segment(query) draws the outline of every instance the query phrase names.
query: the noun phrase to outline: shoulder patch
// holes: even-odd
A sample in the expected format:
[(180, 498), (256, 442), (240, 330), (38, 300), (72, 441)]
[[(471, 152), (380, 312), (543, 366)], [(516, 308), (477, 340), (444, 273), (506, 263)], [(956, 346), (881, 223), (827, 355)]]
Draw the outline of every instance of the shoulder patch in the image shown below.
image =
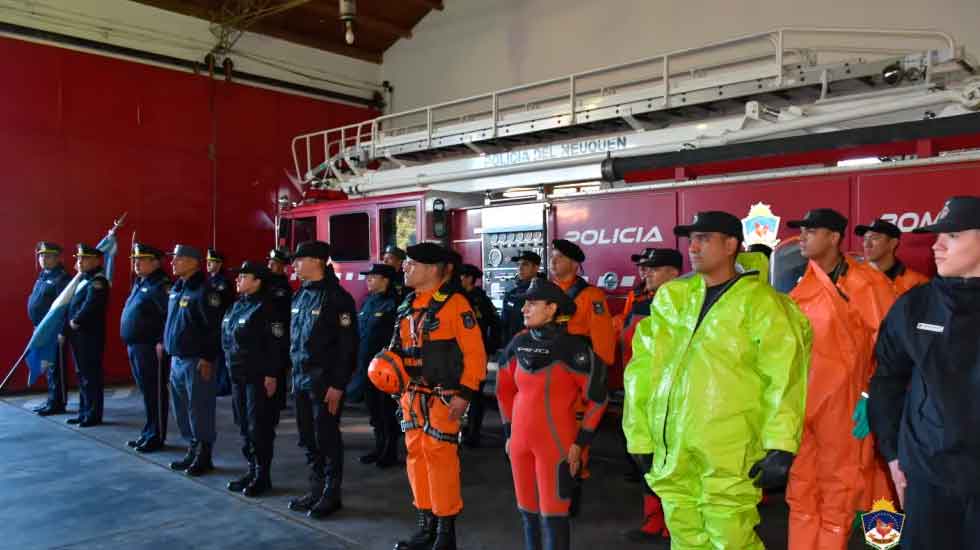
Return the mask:
[(467, 329), (471, 329), (475, 327), (477, 323), (474, 315), (472, 311), (467, 311), (462, 313), (461, 317), (462, 317), (464, 327)]
[(352, 323), (352, 318), (351, 314), (347, 312), (344, 312), (339, 315), (339, 322), (342, 327), (349, 327)]
[(221, 304), (221, 298), (218, 294), (212, 293), (208, 293), (208, 304), (212, 307), (219, 307)]
[(271, 331), (274, 337), (278, 338), (282, 338), (285, 334), (285, 323), (281, 322), (272, 322), (271, 325)]
[(594, 313), (598, 315), (601, 315), (605, 313), (605, 307), (602, 301), (593, 301), (592, 306)]

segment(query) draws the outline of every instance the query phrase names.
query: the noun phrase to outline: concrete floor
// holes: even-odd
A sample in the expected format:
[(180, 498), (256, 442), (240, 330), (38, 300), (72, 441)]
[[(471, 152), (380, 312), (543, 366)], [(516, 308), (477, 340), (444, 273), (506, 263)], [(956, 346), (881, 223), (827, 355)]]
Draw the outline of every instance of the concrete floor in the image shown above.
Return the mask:
[[(258, 500), (227, 492), (225, 483), (244, 469), (237, 429), (233, 424), (230, 398), (218, 398), (219, 436), (215, 453), (216, 473), (195, 479), (170, 471), (167, 464), (183, 455), (184, 449), (172, 421), (166, 450), (143, 456), (125, 447), (125, 441), (136, 437), (142, 424), (142, 402), (134, 388), (110, 388), (106, 397), (105, 425), (92, 428), (75, 428), (64, 424), (69, 415), (40, 418), (30, 408), (43, 402), (42, 396), (28, 395), (0, 399), (0, 520), (0, 548), (22, 549), (81, 548), (174, 549), (190, 548), (337, 549), (389, 549), (399, 537), (412, 531), (414, 519), (406, 476), (402, 468), (383, 470), (357, 463), (357, 457), (369, 449), (372, 438), (363, 406), (348, 406), (344, 421), (345, 455), (344, 510), (327, 520), (314, 521), (286, 509), (288, 499), (304, 491), (307, 473), (290, 410), (279, 427), (273, 473), (274, 493)], [(490, 410), (485, 449), (463, 449), (463, 490), (466, 507), (458, 522), (459, 546), (465, 550), (522, 548), (509, 467), (502, 450), (498, 415)], [(586, 485), (582, 516), (573, 523), (573, 548), (630, 550), (647, 546), (629, 544), (619, 533), (639, 524), (640, 487), (624, 478), (628, 469), (616, 438), (607, 428), (594, 445), (593, 478)], [(769, 549), (785, 548), (787, 510), (781, 498), (761, 507), (763, 521), (760, 531)], [(70, 411), (77, 407), (77, 395), (71, 395)], [(856, 539), (850, 548), (863, 548)]]

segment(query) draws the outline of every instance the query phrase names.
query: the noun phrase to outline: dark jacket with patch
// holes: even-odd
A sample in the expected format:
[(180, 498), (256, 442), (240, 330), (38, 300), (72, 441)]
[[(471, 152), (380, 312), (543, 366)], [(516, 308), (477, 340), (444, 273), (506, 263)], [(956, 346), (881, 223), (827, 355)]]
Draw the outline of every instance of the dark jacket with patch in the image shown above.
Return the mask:
[(80, 327), (75, 331), (80, 333), (103, 334), (105, 330), (109, 287), (109, 283), (100, 266), (82, 274), (81, 280), (78, 287), (69, 304), (67, 319), (76, 323)]
[(931, 484), (959, 494), (980, 494), (980, 278), (965, 279), (937, 277), (928, 283), (910, 290), (898, 299), (884, 320), (876, 345), (877, 369), (870, 383), (869, 421), (883, 456), (888, 461), (897, 459), (908, 477), (921, 476)]
[[(514, 337), (525, 328), (522, 309), (526, 300), (525, 295), (533, 279), (527, 280), (516, 279), (516, 285), (506, 292), (502, 299), (502, 307), (500, 313), (500, 348), (505, 349)], [(535, 277), (545, 278), (540, 274)]]
[(366, 372), (368, 366), (375, 355), (381, 351), (391, 340), (395, 329), (398, 304), (395, 289), (391, 289), (384, 293), (374, 293), (367, 296), (358, 315), (359, 342), (357, 363), (358, 368)]
[(294, 389), (324, 393), (328, 387), (345, 389), (356, 366), (358, 343), (355, 302), (349, 293), (342, 288), (331, 266), (328, 266), (325, 278), (319, 281), (306, 282), (294, 296), (292, 301), (290, 335), (290, 357), (292, 361)]
[(500, 337), (499, 333), (500, 327), (500, 319), (495, 307), (482, 287), (476, 286), (472, 290), (465, 293), (468, 300), (476, 316), (482, 334), (485, 350), (488, 356), (499, 348)]
[(281, 350), (282, 342), (287, 339), (285, 322), (278, 317), (274, 304), (266, 290), (249, 295), (241, 295), (223, 317), (221, 332), (221, 340), (226, 362), (233, 379), (246, 382), (260, 382), (265, 377), (277, 377), (281, 369)]
[(165, 323), (167, 316), (169, 293), (171, 285), (170, 279), (162, 269), (158, 269), (148, 276), (134, 281), (130, 294), (124, 306), (120, 320), (120, 333), (122, 341), (127, 345), (136, 344), (156, 344), (162, 342)]
[(193, 358), (200, 358), (213, 363), (218, 355), (220, 326), (221, 296), (210, 288), (203, 272), (199, 271), (186, 280), (180, 279), (175, 282), (169, 294), (168, 313), (164, 333), (164, 345), (168, 354), (178, 357)]
[(52, 269), (46, 269), (41, 271), (28, 299), (28, 314), (34, 326), (38, 326), (49, 310), (51, 305), (71, 280), (71, 276), (65, 271), (64, 267), (60, 265)]

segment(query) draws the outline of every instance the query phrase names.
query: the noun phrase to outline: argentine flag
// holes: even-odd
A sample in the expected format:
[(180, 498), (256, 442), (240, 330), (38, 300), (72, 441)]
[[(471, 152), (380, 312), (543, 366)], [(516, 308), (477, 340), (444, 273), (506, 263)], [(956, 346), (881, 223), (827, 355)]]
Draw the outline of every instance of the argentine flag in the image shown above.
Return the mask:
[[(58, 337), (63, 331), (69, 305), (75, 293), (88, 282), (81, 279), (81, 273), (77, 273), (66, 287), (53, 302), (44, 318), (36, 328), (28, 344), (28, 349), (25, 358), (29, 368), (28, 386), (32, 384), (43, 374), (45, 364), (56, 362), (58, 353)], [(96, 246), (104, 255), (104, 274), (111, 285), (114, 259), (117, 249), (117, 243), (114, 231), (115, 227)]]

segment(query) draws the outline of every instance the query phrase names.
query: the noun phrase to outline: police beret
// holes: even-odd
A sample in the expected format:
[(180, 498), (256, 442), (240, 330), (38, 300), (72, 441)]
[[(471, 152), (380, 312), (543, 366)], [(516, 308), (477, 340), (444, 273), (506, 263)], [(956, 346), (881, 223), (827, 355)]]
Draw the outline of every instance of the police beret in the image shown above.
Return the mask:
[(534, 252), (535, 251), (526, 250), (520, 252), (518, 256), (514, 256), (510, 258), (511, 262), (517, 262), (525, 260), (537, 265), (540, 265), (542, 260), (540, 255)]
[(225, 256), (220, 252), (213, 248), (208, 248), (207, 253), (206, 260), (211, 261), (224, 262)]
[(103, 257), (103, 252), (96, 248), (83, 243), (78, 243), (75, 256), (78, 257)]
[(390, 254), (402, 260), (406, 260), (406, 252), (400, 248), (395, 245), (391, 244), (383, 249), (383, 254)]
[(359, 272), (362, 275), (378, 275), (383, 276), (389, 279), (394, 279), (397, 273), (394, 267), (386, 264), (373, 264), (371, 270)]
[(459, 272), (461, 276), (465, 275), (467, 276), (471, 276), (478, 279), (483, 276), (483, 272), (476, 266), (472, 264), (463, 264)]
[(574, 243), (565, 239), (554, 239), (552, 243), (553, 248), (565, 256), (574, 261), (581, 263), (585, 261), (586, 257), (584, 253), (580, 247)]
[(573, 316), (576, 309), (576, 305), (570, 296), (557, 285), (543, 278), (537, 277), (532, 280), (525, 295), (525, 299), (529, 301), (544, 301), (550, 303), (554, 303), (558, 305), (558, 315), (569, 316)]
[(671, 248), (646, 248), (642, 254), (638, 255), (632, 255), (631, 258), (638, 266), (651, 267), (656, 267), (669, 266), (677, 268), (678, 270), (682, 269), (683, 262), (683, 258), (680, 252)]
[(199, 249), (192, 246), (180, 244), (176, 244), (174, 248), (173, 252), (167, 254), (168, 256), (179, 257), (187, 257), (201, 260), (203, 257)]
[(280, 249), (273, 249), (269, 251), (268, 259), (277, 261), (281, 263), (286, 264), (290, 263), (290, 259), (288, 251)]
[(250, 274), (261, 280), (267, 279), (272, 274), (264, 264), (255, 261), (247, 260), (241, 264), (241, 266), (237, 269), (233, 269), (232, 272), (238, 274)]
[(142, 258), (154, 258), (159, 259), (164, 256), (164, 252), (161, 250), (149, 245), (137, 242), (133, 244), (132, 252), (130, 256), (131, 259)]
[(39, 241), (36, 246), (36, 254), (60, 254), (63, 250), (61, 246), (53, 242), (47, 241)]
[(320, 259), (326, 261), (330, 258), (330, 246), (327, 242), (316, 240), (312, 241), (306, 241), (299, 244), (292, 258), (300, 258), (307, 257)]
[(407, 256), (416, 262), (426, 264), (449, 263), (453, 263), (455, 259), (452, 251), (438, 244), (430, 242), (425, 242), (410, 246), (406, 250)]

